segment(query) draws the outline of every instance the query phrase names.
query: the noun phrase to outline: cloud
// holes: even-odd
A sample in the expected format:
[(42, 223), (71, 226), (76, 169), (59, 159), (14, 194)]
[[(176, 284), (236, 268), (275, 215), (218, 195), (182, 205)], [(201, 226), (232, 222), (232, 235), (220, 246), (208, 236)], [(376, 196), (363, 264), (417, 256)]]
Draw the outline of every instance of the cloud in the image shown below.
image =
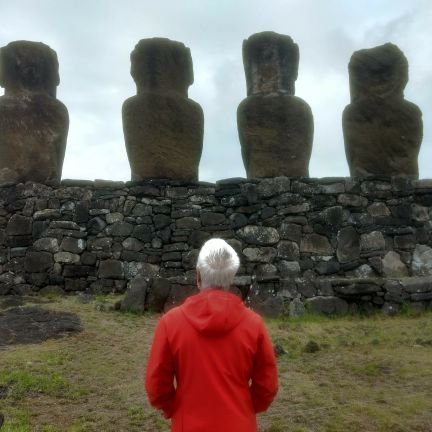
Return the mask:
[(35, 0), (16, 0), (2, 4), (2, 25), (0, 29), (0, 41), (2, 46), (13, 40), (23, 39), (44, 41), (57, 51), (60, 63), (61, 82), (57, 96), (68, 106), (71, 122), (63, 177), (129, 179), (130, 174), (122, 132), (121, 107), (124, 100), (136, 93), (135, 85), (129, 73), (130, 65), (129, 54), (139, 39), (158, 36), (179, 40), (191, 48), (194, 63), (195, 81), (189, 90), (190, 97), (203, 106), (205, 117), (205, 139), (199, 179), (206, 181), (245, 175), (240, 153), (236, 121), (237, 106), (246, 95), (245, 81), (241, 53), (242, 40), (256, 32), (270, 30), (291, 35), (300, 48), (300, 65), (296, 93), (312, 107), (315, 121), (315, 137), (310, 169), (311, 176), (348, 176), (343, 144), (341, 122), (342, 110), (349, 101), (347, 64), (353, 51), (392, 41), (400, 46), (410, 61), (410, 80), (406, 89), (406, 98), (422, 107), (425, 125), (424, 141), (420, 159), (421, 177), (431, 176), (429, 167), (432, 154), (431, 99), (432, 64), (426, 60), (432, 57), (429, 34), (432, 17), (432, 3), (428, 0), (367, 0), (360, 2), (337, 0), (320, 1), (314, 0), (160, 0), (156, 2), (104, 0), (81, 1)]

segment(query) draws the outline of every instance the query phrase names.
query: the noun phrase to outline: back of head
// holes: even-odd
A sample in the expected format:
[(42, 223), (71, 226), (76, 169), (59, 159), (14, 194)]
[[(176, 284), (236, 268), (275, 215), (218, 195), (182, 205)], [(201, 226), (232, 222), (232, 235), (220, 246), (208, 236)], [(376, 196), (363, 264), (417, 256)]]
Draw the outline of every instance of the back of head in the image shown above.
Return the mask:
[(222, 288), (226, 290), (229, 289), (240, 264), (238, 256), (234, 249), (226, 242), (224, 240), (215, 238), (207, 241), (202, 247), (199, 253), (197, 264), (197, 270), (200, 274), (201, 278), (201, 285), (200, 289), (213, 288)]

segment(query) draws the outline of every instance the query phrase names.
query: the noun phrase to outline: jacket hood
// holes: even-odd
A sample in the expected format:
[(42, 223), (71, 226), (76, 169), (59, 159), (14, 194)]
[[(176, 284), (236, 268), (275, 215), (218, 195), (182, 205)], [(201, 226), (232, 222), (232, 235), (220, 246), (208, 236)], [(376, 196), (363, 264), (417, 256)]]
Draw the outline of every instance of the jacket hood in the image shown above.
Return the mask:
[(206, 289), (197, 294), (188, 298), (181, 308), (186, 318), (196, 330), (206, 336), (220, 336), (229, 332), (238, 325), (243, 318), (246, 309), (241, 299), (235, 295), (231, 293), (217, 289)]

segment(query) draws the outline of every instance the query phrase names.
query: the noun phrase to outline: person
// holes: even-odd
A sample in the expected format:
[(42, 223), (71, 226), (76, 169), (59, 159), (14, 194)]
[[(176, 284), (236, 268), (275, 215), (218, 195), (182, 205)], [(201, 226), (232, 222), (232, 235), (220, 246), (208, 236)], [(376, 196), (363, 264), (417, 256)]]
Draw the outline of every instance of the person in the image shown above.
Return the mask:
[(240, 298), (229, 291), (239, 266), (239, 259), (233, 248), (221, 239), (211, 239), (205, 243), (199, 253), (196, 269), (199, 293), (188, 298), (183, 305), (173, 308), (161, 317), (156, 327), (145, 374), (145, 387), (151, 405), (163, 411), (165, 417), (171, 419), (171, 432), (257, 432), (256, 413), (267, 410), (278, 390), (277, 371), (274, 350), (261, 317), (246, 307)]

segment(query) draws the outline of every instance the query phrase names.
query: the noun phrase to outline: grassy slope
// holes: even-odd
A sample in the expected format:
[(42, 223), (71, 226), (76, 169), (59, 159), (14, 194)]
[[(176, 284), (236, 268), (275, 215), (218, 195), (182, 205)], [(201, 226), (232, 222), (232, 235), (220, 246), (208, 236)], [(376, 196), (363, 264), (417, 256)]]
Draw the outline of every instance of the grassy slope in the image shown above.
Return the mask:
[[(260, 429), (267, 432), (290, 431), (296, 432), (317, 431), (341, 432), (368, 431), (397, 432), (432, 431), (432, 313), (416, 317), (407, 316), (391, 318), (381, 316), (331, 319), (308, 317), (301, 320), (269, 321), (268, 326), (273, 340), (281, 344), (287, 352), (278, 359), (281, 389), (269, 412), (259, 416)], [(94, 303), (81, 305), (73, 297), (51, 302), (47, 307), (75, 312), (81, 316), (85, 329), (83, 333), (65, 340), (49, 341), (39, 345), (16, 346), (0, 352), (0, 410), (8, 417), (1, 432), (22, 431), (70, 431), (139, 431), (158, 432), (167, 431), (169, 426), (159, 413), (150, 408), (142, 388), (142, 374), (157, 317), (102, 312), (96, 311)], [(310, 339), (319, 343), (320, 350), (314, 353), (307, 353), (302, 350)], [(1, 397), (7, 389), (7, 397)]]

